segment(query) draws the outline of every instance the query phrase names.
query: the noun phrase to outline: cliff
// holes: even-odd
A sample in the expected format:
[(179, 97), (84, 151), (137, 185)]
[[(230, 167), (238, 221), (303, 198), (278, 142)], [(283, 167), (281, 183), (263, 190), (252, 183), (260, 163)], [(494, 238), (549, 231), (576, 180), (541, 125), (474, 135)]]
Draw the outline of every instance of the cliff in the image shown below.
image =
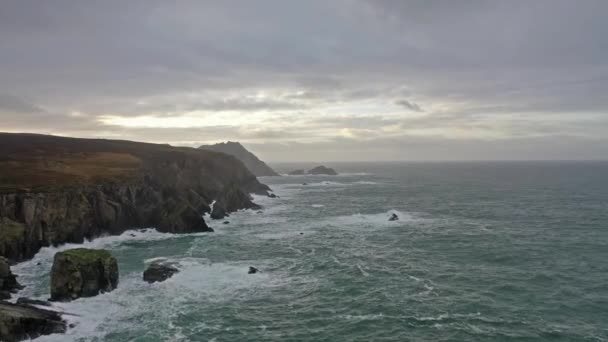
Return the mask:
[(201, 149), (212, 151), (225, 153), (233, 156), (242, 161), (249, 171), (258, 177), (263, 176), (280, 176), (275, 171), (249, 151), (238, 142), (230, 142), (229, 142), (212, 145), (205, 145), (198, 147)]
[(0, 254), (13, 262), (31, 258), (41, 247), (69, 242), (79, 242), (105, 234), (119, 234), (128, 229), (140, 227), (156, 227), (159, 231), (179, 233), (210, 231), (201, 215), (210, 212), (210, 204), (217, 199), (229, 200), (225, 207), (232, 210), (257, 207), (250, 199), (249, 193), (267, 193), (268, 187), (258, 182), (256, 178), (239, 160), (226, 154), (190, 148), (127, 141), (71, 138), (29, 134), (16, 134), (0, 133)]

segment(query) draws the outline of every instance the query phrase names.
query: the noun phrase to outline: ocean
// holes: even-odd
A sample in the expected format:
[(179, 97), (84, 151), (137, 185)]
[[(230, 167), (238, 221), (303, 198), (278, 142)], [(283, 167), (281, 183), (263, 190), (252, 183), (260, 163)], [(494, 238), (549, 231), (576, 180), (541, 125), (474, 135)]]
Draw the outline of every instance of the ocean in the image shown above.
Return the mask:
[[(440, 162), (434, 163), (327, 163), (342, 173), (338, 176), (290, 176), (261, 178), (280, 198), (254, 197), (264, 210), (246, 210), (231, 215), (226, 221), (209, 221), (216, 233), (184, 235), (163, 234), (151, 229), (95, 239), (84, 246), (109, 249), (118, 260), (121, 280), (116, 291), (54, 306), (72, 315), (66, 316), (74, 326), (66, 335), (41, 336), (37, 341), (608, 341), (608, 162)], [(44, 249), (31, 260), (12, 267), (26, 287), (19, 295), (45, 299), (49, 297), (49, 273), (54, 252), (76, 246), (70, 245)], [(163, 283), (147, 284), (141, 279), (145, 265), (159, 257), (178, 263), (181, 272)], [(275, 166), (283, 172), (313, 164)], [(259, 274), (247, 274), (249, 265), (259, 268)], [(393, 212), (399, 216), (399, 221), (388, 221)]]

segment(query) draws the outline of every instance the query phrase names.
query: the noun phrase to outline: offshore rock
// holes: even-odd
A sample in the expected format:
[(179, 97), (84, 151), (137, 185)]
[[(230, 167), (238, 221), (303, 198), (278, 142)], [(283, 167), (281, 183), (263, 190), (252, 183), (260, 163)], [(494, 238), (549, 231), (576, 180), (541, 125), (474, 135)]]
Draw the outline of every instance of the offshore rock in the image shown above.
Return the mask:
[(250, 266), (248, 270), (248, 274), (255, 274), (259, 272), (259, 271), (256, 267)]
[(322, 166), (318, 166), (308, 171), (308, 174), (315, 175), (338, 175), (338, 174), (334, 169), (321, 165)]
[(390, 216), (389, 221), (395, 221), (399, 220), (399, 218), (397, 214), (396, 213), (392, 213), (391, 218)]
[(55, 255), (51, 272), (51, 301), (69, 301), (81, 297), (88, 297), (95, 296), (100, 293), (108, 292), (113, 290), (117, 287), (119, 276), (117, 261), (108, 251), (82, 248), (78, 248), (56, 253)]
[(66, 323), (62, 319), (58, 312), (42, 309), (27, 305), (22, 305), (5, 302), (0, 302), (0, 341), (9, 342), (13, 342), (27, 340), (41, 336), (56, 333), (64, 333), (66, 330)]
[(160, 282), (164, 281), (172, 276), (180, 271), (170, 263), (157, 262), (153, 262), (155, 263), (150, 264), (143, 274), (143, 280), (149, 283)]

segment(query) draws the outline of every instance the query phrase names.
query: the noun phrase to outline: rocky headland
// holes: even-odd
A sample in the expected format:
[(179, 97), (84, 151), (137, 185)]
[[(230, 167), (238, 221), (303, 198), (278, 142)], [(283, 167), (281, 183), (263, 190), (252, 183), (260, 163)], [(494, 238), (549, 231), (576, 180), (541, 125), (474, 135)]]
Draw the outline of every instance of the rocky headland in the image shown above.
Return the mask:
[(248, 150), (238, 142), (234, 142), (228, 141), (229, 142), (210, 145), (205, 145), (198, 147), (201, 149), (225, 153), (233, 156), (240, 160), (246, 166), (249, 171), (258, 177), (265, 176), (280, 176), (273, 169)]
[(70, 138), (31, 134), (18, 134), (0, 133), (0, 256), (6, 257), (12, 263), (29, 259), (42, 247), (72, 242), (77, 243), (105, 234), (119, 234), (128, 229), (140, 227), (153, 227), (162, 232), (182, 233), (211, 231), (202, 215), (211, 213), (210, 204), (215, 201), (217, 208), (226, 214), (235, 210), (258, 207), (251, 200), (250, 193), (268, 194), (269, 188), (263, 184), (236, 158), (226, 154), (200, 149), (126, 141)]

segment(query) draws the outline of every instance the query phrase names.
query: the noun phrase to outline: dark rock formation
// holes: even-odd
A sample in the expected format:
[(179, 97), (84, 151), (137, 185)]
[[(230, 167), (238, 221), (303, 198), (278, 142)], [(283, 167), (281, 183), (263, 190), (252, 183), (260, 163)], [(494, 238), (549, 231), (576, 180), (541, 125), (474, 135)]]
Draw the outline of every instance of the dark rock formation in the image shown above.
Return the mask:
[(22, 305), (5, 302), (0, 302), (0, 341), (9, 342), (13, 342), (27, 340), (41, 336), (56, 333), (64, 333), (66, 330), (66, 324), (62, 319), (59, 313), (54, 311), (46, 310), (27, 305)]
[(251, 266), (250, 265), (248, 272), (248, 274), (254, 274), (260, 271), (255, 267)]
[[(316, 167), (311, 169), (307, 171), (301, 169), (292, 171), (287, 174), (289, 175), (338, 175), (338, 174), (334, 169), (326, 167), (327, 166), (318, 166)], [(308, 185), (305, 183), (303, 183), (303, 185)]]
[[(230, 212), (234, 212), (242, 208), (255, 209), (259, 209), (260, 207), (251, 201), (251, 196), (238, 186), (234, 185), (230, 185), (223, 189), (222, 194), (218, 197), (213, 205), (213, 208), (211, 212), (210, 217), (215, 220), (224, 218), (228, 216)], [(268, 195), (267, 191), (265, 194)]]
[(288, 175), (304, 175), (306, 174), (305, 170), (299, 169), (297, 170), (295, 170), (288, 173)]
[(318, 166), (308, 171), (308, 174), (317, 175), (338, 175), (338, 174), (334, 169), (326, 167), (327, 166)]
[(223, 224), (228, 224), (231, 222), (227, 221), (224, 221)]
[(230, 142), (229, 142), (212, 145), (205, 145), (198, 147), (201, 149), (225, 153), (233, 156), (240, 160), (247, 168), (252, 173), (257, 177), (266, 176), (280, 176), (276, 172), (252, 153), (246, 149), (238, 142)]
[(7, 299), (11, 297), (11, 293), (14, 293), (23, 288), (16, 280), (16, 276), (12, 272), (8, 261), (5, 257), (0, 257), (0, 299)]
[(399, 218), (397, 214), (396, 213), (392, 213), (391, 218), (390, 216), (389, 221), (395, 221), (399, 220)]
[(149, 283), (160, 282), (164, 281), (172, 276), (180, 271), (170, 263), (159, 262), (155, 262), (150, 264), (143, 274), (143, 280)]
[(117, 287), (119, 276), (117, 261), (108, 251), (82, 248), (78, 248), (61, 252), (55, 253), (51, 274), (51, 300), (56, 301), (69, 301), (81, 297), (89, 297), (94, 296), (100, 293), (111, 291)]
[(278, 196), (276, 194), (272, 193), (271, 192), (268, 196), (268, 197), (273, 198), (277, 198)]
[(47, 301), (41, 300), (37, 300), (23, 297), (19, 297), (16, 302), (17, 304), (24, 305), (31, 305), (48, 306), (52, 306), (50, 305), (52, 304)]
[(0, 254), (13, 262), (30, 259), (41, 247), (71, 242), (76, 243), (105, 234), (120, 234), (127, 229), (141, 227), (155, 227), (161, 232), (184, 233), (210, 231), (201, 215), (210, 212), (210, 203), (216, 198), (226, 213), (245, 208), (257, 208), (248, 193), (267, 194), (269, 187), (260, 183), (235, 157), (206, 150), (122, 141), (67, 138), (41, 135), (0, 133)]

